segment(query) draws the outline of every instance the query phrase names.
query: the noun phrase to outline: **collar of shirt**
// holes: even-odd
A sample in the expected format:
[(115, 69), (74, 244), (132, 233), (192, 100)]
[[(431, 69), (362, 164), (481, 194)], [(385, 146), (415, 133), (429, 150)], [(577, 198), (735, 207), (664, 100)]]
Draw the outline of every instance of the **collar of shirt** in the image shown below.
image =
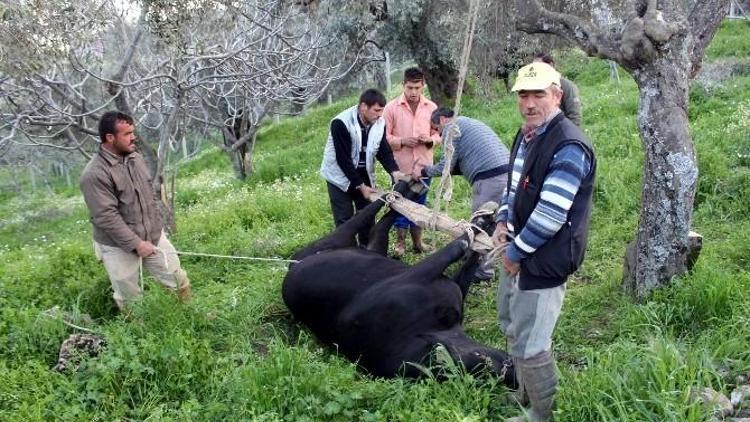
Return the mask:
[(100, 144), (99, 148), (99, 152), (103, 159), (111, 166), (113, 166), (119, 163), (124, 163), (131, 154), (127, 156), (121, 156), (114, 153), (105, 148)]
[(364, 123), (360, 113), (361, 112), (357, 111), (357, 120), (360, 127), (360, 128), (364, 129), (368, 129), (371, 125), (372, 124), (366, 124)]
[(524, 135), (524, 142), (528, 143), (545, 132), (551, 120), (555, 118), (561, 111), (559, 107), (549, 115), (542, 124), (529, 132), (523, 131)]
[[(398, 101), (399, 105), (405, 105), (406, 107), (410, 107), (410, 105), (406, 99), (405, 94), (402, 93), (398, 98)], [(427, 105), (427, 101), (428, 101), (424, 95), (421, 95), (420, 98), (417, 108)]]

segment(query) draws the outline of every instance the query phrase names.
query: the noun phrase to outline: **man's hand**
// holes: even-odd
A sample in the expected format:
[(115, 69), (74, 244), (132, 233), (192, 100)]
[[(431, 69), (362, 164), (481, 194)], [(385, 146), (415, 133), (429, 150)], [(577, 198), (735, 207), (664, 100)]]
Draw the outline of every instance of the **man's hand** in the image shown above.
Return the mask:
[(509, 242), (508, 241), (506, 236), (508, 233), (507, 224), (503, 222), (498, 223), (492, 236), (491, 239), (495, 247), (499, 247)]
[(408, 182), (409, 180), (410, 175), (407, 174), (397, 170), (397, 171), (392, 172), (391, 175), (393, 183), (397, 183), (399, 181), (403, 180)]
[(150, 242), (146, 241), (140, 241), (136, 248), (136, 251), (139, 257), (147, 257), (155, 253), (156, 249), (155, 245)]
[(370, 195), (373, 194), (377, 194), (377, 191), (373, 188), (363, 183), (359, 186), (357, 188), (360, 192), (364, 198), (369, 200)]
[(520, 270), (520, 263), (511, 261), (508, 257), (506, 253), (503, 256), (503, 266), (507, 273), (511, 276), (515, 276)]
[(430, 148), (433, 146), (434, 140), (429, 137), (424, 135), (420, 135), (418, 138), (419, 143), (423, 144), (429, 148)]
[(419, 144), (419, 139), (414, 137), (405, 137), (407, 138), (402, 138), (400, 142), (402, 147), (414, 147)]

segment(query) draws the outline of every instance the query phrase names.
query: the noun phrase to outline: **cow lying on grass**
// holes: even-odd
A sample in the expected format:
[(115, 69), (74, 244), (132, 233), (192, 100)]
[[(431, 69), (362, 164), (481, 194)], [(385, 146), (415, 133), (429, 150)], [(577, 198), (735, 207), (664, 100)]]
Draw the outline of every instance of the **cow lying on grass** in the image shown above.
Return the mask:
[[(471, 373), (479, 373), (485, 368), (503, 378), (507, 385), (516, 385), (510, 356), (501, 351), (479, 344), (466, 335), (462, 328), (463, 304), (479, 259), (478, 254), (470, 250), (467, 235), (460, 237), (413, 266), (386, 256), (389, 230), (397, 213), (391, 209), (373, 228), (367, 249), (353, 247), (356, 231), (383, 207), (385, 201), (375, 201), (333, 232), (296, 253), (294, 259), (300, 261), (292, 265), (283, 282), (283, 299), (295, 318), (307, 326), (321, 342), (335, 347), (349, 359), (356, 362), (375, 376), (388, 377), (398, 376), (417, 377), (424, 374), (420, 368), (429, 366), (430, 357), (437, 345), (441, 345), (449, 352), (454, 361), (459, 362)], [(455, 277), (448, 278), (442, 274), (448, 266), (463, 257), (465, 261)], [(477, 218), (473, 223), (485, 229), (492, 225), (493, 215)], [(408, 198), (414, 195), (403, 181), (396, 188)]]

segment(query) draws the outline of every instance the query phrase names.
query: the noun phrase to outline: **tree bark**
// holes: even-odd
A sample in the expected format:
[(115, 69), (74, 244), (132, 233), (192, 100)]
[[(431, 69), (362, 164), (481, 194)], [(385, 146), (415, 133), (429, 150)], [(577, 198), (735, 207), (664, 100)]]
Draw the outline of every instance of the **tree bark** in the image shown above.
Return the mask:
[(458, 70), (456, 64), (452, 62), (450, 57), (446, 57), (440, 50), (439, 46), (435, 45), (435, 41), (425, 36), (429, 25), (433, 24), (429, 17), (433, 15), (431, 8), (437, 7), (436, 2), (425, 2), (418, 23), (412, 27), (412, 31), (407, 38), (413, 58), (417, 61), (419, 68), (424, 72), (431, 100), (440, 106), (453, 106), (452, 101), (456, 95), (458, 83)]
[(244, 117), (235, 121), (234, 127), (226, 126), (222, 131), (224, 142), (224, 149), (227, 153), (234, 169), (235, 175), (238, 179), (243, 180), (252, 175), (254, 168), (252, 161), (258, 126), (253, 125)]
[(153, 174), (152, 183), (152, 188), (157, 198), (157, 204), (159, 208), (165, 229), (170, 233), (176, 232), (176, 223), (174, 214), (174, 210), (170, 205), (170, 201), (167, 194), (165, 167), (170, 148), (171, 137), (175, 126), (178, 120), (178, 115), (182, 112), (185, 93), (182, 89), (178, 89), (175, 96), (175, 104), (173, 109), (169, 115), (165, 124), (160, 131), (159, 136), (159, 144), (156, 153), (156, 170)]
[(417, 61), (420, 68), (424, 72), (432, 101), (441, 106), (452, 106), (451, 101), (455, 98), (458, 84), (458, 72), (451, 63), (445, 63), (444, 61), (437, 59), (427, 62), (418, 59)]
[(667, 283), (674, 277), (682, 274), (687, 270), (688, 236), (691, 227), (694, 197), (697, 187), (698, 170), (696, 157), (688, 127), (687, 107), (688, 101), (688, 79), (689, 63), (685, 60), (681, 68), (676, 61), (656, 61), (643, 69), (632, 73), (639, 87), (640, 97), (640, 107), (637, 120), (645, 152), (641, 212), (634, 253), (628, 259), (624, 276), (624, 287), (638, 299), (646, 297), (650, 291)]

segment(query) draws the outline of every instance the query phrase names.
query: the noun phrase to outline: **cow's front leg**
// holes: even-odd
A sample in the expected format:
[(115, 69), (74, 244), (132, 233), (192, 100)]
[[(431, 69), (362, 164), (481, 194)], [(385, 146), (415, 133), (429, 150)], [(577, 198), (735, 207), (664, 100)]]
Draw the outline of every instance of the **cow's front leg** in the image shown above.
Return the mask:
[(358, 231), (372, 219), (376, 216), (380, 209), (384, 206), (385, 202), (379, 200), (370, 204), (358, 212), (350, 219), (339, 226), (330, 234), (316, 241), (294, 254), (292, 258), (298, 261), (315, 254), (321, 251), (337, 249), (354, 246), (355, 242), (354, 238)]
[[(480, 260), (487, 259), (487, 256), (478, 253), (472, 250), (456, 275), (453, 280), (460, 288), (462, 293), (462, 297), (465, 298), (470, 286), (477, 278), (476, 273), (481, 263)], [(472, 229), (475, 235), (481, 230), (490, 235), (494, 232), (495, 226), (494, 216), (497, 208), (497, 204), (493, 202), (489, 202), (482, 205), (477, 211), (472, 219)]]
[[(370, 240), (367, 249), (376, 252), (381, 255), (387, 256), (387, 252), (389, 240), (389, 232), (397, 216), (401, 214), (392, 209), (384, 215), (372, 229), (370, 233)], [(405, 198), (410, 200), (414, 200), (424, 193), (426, 189), (422, 183), (414, 182), (408, 182), (400, 181), (393, 189), (398, 192)]]

